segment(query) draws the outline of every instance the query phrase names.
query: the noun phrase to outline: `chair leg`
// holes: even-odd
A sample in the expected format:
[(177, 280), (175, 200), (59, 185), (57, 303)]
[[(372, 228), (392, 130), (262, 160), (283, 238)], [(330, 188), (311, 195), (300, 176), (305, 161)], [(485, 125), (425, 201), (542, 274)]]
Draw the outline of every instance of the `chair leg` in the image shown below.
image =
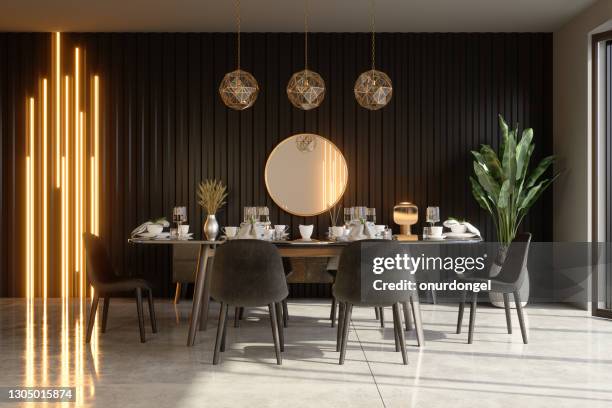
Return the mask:
[(282, 365), (282, 358), (280, 344), (279, 335), (278, 320), (277, 320), (275, 304), (271, 302), (268, 306), (271, 325), (274, 343), (275, 353), (276, 355), (277, 365)]
[(181, 296), (182, 289), (182, 285), (181, 282), (176, 282), (175, 293), (173, 304), (179, 304)]
[(473, 337), (475, 321), (477, 309), (477, 292), (473, 292), (472, 297), (472, 301), (470, 311), (469, 329), (468, 340), (468, 344), (472, 344), (473, 340)]
[(343, 319), (342, 332), (342, 340), (339, 360), (339, 364), (342, 365), (344, 364), (347, 343), (350, 326), (350, 321), (352, 313), (352, 309), (353, 305), (349, 303), (346, 303)]
[(227, 304), (221, 302), (220, 308), (218, 324), (214, 351), (213, 360), (213, 365), (217, 365), (219, 361), (220, 355), (220, 351), (226, 318)]
[(435, 306), (437, 303), (437, 294), (436, 290), (431, 290), (432, 302)]
[(99, 295), (97, 291), (94, 294), (94, 299), (93, 297), (92, 301), (89, 318), (87, 326), (86, 343), (90, 343), (91, 338), (93, 329), (95, 322), (95, 318), (98, 307), (99, 299)]
[(222, 337), (221, 342), (220, 350), (221, 352), (225, 352), (226, 348), (226, 341), (228, 324), (227, 323), (228, 318), (229, 306), (225, 308), (225, 314), (224, 321)]
[(104, 298), (104, 302), (102, 320), (101, 333), (105, 333), (107, 325), (107, 321), (109, 308), (110, 302), (110, 295), (106, 295)]
[(239, 320), (243, 320), (244, 316), (245, 307), (244, 309), (244, 307), (240, 307), (239, 310)]
[(236, 306), (234, 310), (234, 326), (235, 328), (239, 327), (239, 323), (240, 317), (239, 318), (240, 312), (240, 307)]
[(413, 326), (412, 318), (409, 305), (408, 302), (402, 302), (402, 307), (404, 316), (405, 324), (405, 330), (407, 331), (411, 331)]
[(287, 299), (285, 299), (280, 303), (282, 304), (283, 316), (283, 326), (286, 328), (288, 325), (289, 315), (288, 310), (288, 306)]
[(511, 312), (510, 308), (509, 293), (503, 293), (503, 296), (505, 311), (507, 328), (508, 334), (512, 334)]
[(422, 317), (420, 306), (420, 302), (418, 292), (410, 296), (410, 303), (415, 324), (416, 335), (417, 341), (417, 345), (420, 347), (426, 346), (425, 345), (424, 331)]
[(337, 309), (339, 309), (339, 305), (335, 298), (336, 297), (332, 298), (332, 303), (330, 313), (331, 326), (332, 328), (335, 327), (336, 323)]
[(280, 346), (280, 351), (284, 353), (284, 336), (283, 319), (282, 302), (280, 302), (275, 304), (276, 310), (277, 323), (279, 336)]
[(374, 307), (375, 312), (375, 316), (376, 320), (380, 320), (380, 315), (378, 307)]
[(460, 334), (462, 329), (462, 323), (467, 293), (464, 289), (464, 291), (461, 291), (459, 307), (457, 322), (456, 334)]
[(528, 344), (528, 338), (525, 324), (524, 319), (523, 310), (521, 302), (520, 295), (518, 291), (514, 292), (515, 305), (517, 312), (522, 335), (523, 341), (524, 344)]
[(384, 308), (385, 307), (380, 307), (379, 309), (380, 323), (380, 327), (383, 328), (385, 327)]
[(142, 289), (137, 287), (136, 292), (136, 302), (138, 318), (140, 335), (140, 340), (143, 344), (146, 341), (145, 336), (144, 318), (143, 314), (142, 295)]
[(338, 306), (338, 314), (337, 333), (336, 352), (340, 352), (341, 348), (342, 334), (344, 319), (344, 315), (346, 308), (346, 303), (340, 302)]
[(157, 333), (157, 325), (154, 307), (154, 301), (152, 291), (152, 289), (148, 289), (148, 304), (150, 319), (152, 330), (153, 333)]
[[(397, 317), (395, 312), (395, 308), (392, 305), (392, 313), (393, 325), (395, 340), (395, 350), (396, 352), (400, 352), (400, 340), (398, 330), (397, 331), (398, 326), (397, 321)], [(401, 327), (401, 322), (400, 325)], [(402, 330), (403, 332), (403, 327)]]
[(408, 364), (406, 349), (405, 336), (402, 325), (401, 318), (400, 303), (396, 303), (393, 305), (393, 309), (395, 316), (395, 320), (394, 325), (399, 337), (398, 341), (401, 351), (404, 366)]

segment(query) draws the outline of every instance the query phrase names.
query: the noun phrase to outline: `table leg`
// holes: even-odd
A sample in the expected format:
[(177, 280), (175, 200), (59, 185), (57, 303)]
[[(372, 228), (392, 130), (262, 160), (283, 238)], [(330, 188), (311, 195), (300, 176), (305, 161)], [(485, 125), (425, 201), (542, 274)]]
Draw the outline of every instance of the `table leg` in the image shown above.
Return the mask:
[(203, 296), (206, 271), (206, 266), (208, 258), (209, 246), (203, 243), (200, 247), (197, 265), (197, 273), (194, 288), (193, 303), (187, 343), (187, 346), (193, 346), (195, 341), (195, 337), (199, 320), (201, 304)]
[(210, 291), (212, 274), (212, 270), (214, 259), (214, 257), (207, 257), (205, 279), (202, 297), (200, 316), (199, 329), (201, 331), (205, 331), (207, 328), (208, 315), (210, 300)]

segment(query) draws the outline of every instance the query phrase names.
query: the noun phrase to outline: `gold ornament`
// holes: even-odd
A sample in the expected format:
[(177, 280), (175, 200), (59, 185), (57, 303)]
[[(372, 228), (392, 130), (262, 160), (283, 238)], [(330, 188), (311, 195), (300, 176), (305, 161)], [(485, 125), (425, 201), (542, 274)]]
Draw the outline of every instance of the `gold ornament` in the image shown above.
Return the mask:
[(257, 98), (259, 90), (258, 84), (255, 78), (248, 72), (238, 69), (225, 75), (219, 87), (219, 93), (224, 103), (230, 108), (236, 110), (243, 110), (252, 106)]
[(387, 103), (391, 100), (393, 91), (391, 80), (385, 73), (374, 69), (372, 69), (361, 74), (355, 83), (354, 90), (355, 97), (358, 103), (363, 107), (370, 110), (377, 110), (387, 105)]
[(304, 70), (293, 74), (287, 86), (287, 94), (290, 101), (297, 109), (309, 110), (318, 107), (323, 101), (325, 94), (325, 83), (321, 76), (316, 72), (306, 69)]

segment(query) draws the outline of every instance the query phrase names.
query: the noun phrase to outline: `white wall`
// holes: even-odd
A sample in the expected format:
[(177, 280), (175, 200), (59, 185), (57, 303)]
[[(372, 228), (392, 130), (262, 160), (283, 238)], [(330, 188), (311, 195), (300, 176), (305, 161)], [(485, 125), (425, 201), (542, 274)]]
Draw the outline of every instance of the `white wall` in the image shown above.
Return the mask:
[[(554, 185), (553, 237), (555, 241), (582, 242), (591, 240), (591, 145), (590, 129), (591, 125), (590, 58), (591, 34), (609, 29), (609, 23), (612, 18), (612, 0), (600, 0), (571, 20), (554, 33), (553, 80), (553, 151), (559, 158), (558, 169), (563, 169), (564, 173)], [(589, 308), (588, 296), (591, 292), (590, 271), (586, 268), (569, 270), (557, 268), (555, 285), (560, 292), (560, 296), (585, 310)], [(561, 285), (556, 283), (568, 280), (581, 283), (583, 291), (578, 294), (572, 293), (565, 297)]]
[(590, 159), (590, 85), (589, 81), (590, 65), (590, 35), (594, 32), (603, 30), (602, 26), (612, 18), (612, 0), (599, 0), (554, 33), (553, 60), (553, 151), (560, 158), (559, 167), (566, 171), (554, 186), (554, 224), (553, 236), (555, 241), (588, 241), (590, 237)]

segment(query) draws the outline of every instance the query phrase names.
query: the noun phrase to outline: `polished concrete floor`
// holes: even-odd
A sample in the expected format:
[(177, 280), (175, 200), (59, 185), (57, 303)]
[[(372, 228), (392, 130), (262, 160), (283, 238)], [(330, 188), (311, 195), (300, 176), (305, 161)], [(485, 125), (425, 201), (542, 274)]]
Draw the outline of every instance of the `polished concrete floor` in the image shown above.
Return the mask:
[[(228, 347), (219, 366), (211, 365), (216, 322), (212, 322), (207, 331), (198, 333), (195, 347), (185, 347), (190, 304), (187, 300), (177, 306), (161, 299), (156, 303), (159, 333), (153, 335), (148, 325), (146, 344), (139, 343), (134, 302), (127, 300), (112, 300), (106, 334), (95, 332), (91, 346), (82, 343), (83, 328), (78, 319), (79, 308), (73, 305), (65, 315), (60, 301), (50, 300), (46, 307), (39, 302), (29, 306), (22, 300), (0, 299), (0, 387), (25, 386), (77, 386), (78, 405), (108, 407), (379, 407), (556, 407), (612, 407), (612, 322), (586, 316), (584, 312), (553, 305), (530, 305), (526, 310), (531, 344), (522, 344), (517, 318), (513, 316), (514, 334), (507, 335), (503, 310), (482, 306), (478, 311), (475, 344), (467, 345), (467, 326), (461, 335), (455, 334), (456, 305), (422, 305), (427, 346), (417, 349), (413, 331), (407, 334), (409, 365), (401, 365), (401, 354), (394, 352), (394, 332), (388, 323), (386, 330), (379, 328), (371, 308), (354, 308), (345, 366), (339, 366), (335, 345), (335, 330), (329, 327), (329, 301), (294, 301), (289, 304), (291, 319), (286, 330), (286, 348), (282, 367), (275, 364), (267, 308), (249, 309), (240, 328), (228, 330)], [(213, 320), (217, 309), (215, 305), (210, 315)], [(392, 317), (388, 308), (385, 317)]]

